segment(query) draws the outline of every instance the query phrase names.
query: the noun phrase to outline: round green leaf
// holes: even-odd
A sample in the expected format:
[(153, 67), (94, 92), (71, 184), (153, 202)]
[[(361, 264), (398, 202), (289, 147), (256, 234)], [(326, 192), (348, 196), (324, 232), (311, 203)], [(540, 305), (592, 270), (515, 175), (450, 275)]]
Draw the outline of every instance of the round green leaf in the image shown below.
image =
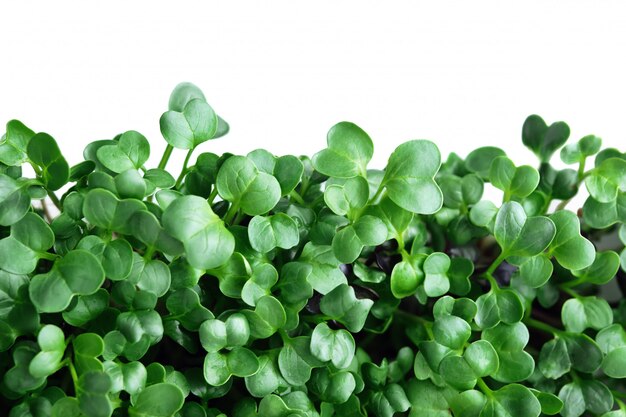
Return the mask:
[(443, 205), (443, 195), (435, 181), (434, 177), (439, 169), (441, 162), (440, 152), (435, 144), (426, 140), (413, 140), (400, 145), (390, 156), (382, 183), (386, 187), (389, 198), (400, 207), (414, 213), (421, 214), (431, 214), (437, 212)]
[(281, 190), (280, 185), (275, 177), (264, 172), (260, 172), (251, 160), (242, 156), (231, 156), (223, 163), (218, 172), (216, 182), (218, 192), (221, 197), (239, 207), (247, 214), (252, 215), (258, 215), (266, 213), (272, 209), (281, 197)]
[(313, 165), (318, 172), (332, 177), (345, 178), (354, 177), (360, 175), (367, 178), (366, 170), (368, 162), (371, 160), (373, 153), (373, 144), (369, 136), (363, 130), (353, 123), (345, 122), (340, 122), (331, 128), (327, 135), (327, 148), (319, 152), (313, 156), (312, 161)]
[(184, 396), (181, 390), (175, 385), (168, 383), (160, 383), (146, 387), (140, 392), (134, 401), (134, 405), (129, 408), (129, 416), (134, 417), (170, 417), (183, 407), (184, 400)]
[(331, 329), (324, 323), (320, 323), (315, 328), (311, 336), (310, 352), (319, 360), (325, 362), (331, 361), (336, 368), (343, 369), (348, 367), (351, 363), (355, 353), (355, 343), (352, 335), (348, 332), (342, 329), (335, 331)]
[(195, 98), (187, 101), (182, 111), (170, 110), (164, 113), (160, 119), (160, 127), (162, 135), (171, 146), (180, 149), (193, 149), (200, 144), (217, 136), (218, 130), (218, 117), (209, 104), (203, 98)]
[(299, 231), (296, 223), (289, 215), (282, 213), (278, 213), (269, 217), (257, 216), (253, 217), (248, 226), (248, 236), (252, 247), (259, 252), (266, 253), (277, 247), (284, 249), (289, 249), (298, 244), (299, 240)]
[(34, 276), (29, 287), (30, 299), (40, 312), (59, 312), (66, 309), (74, 295), (87, 295), (95, 293), (105, 280), (104, 270), (96, 257), (85, 250), (72, 250), (62, 258), (56, 261), (52, 269), (47, 273)]
[(214, 213), (206, 200), (196, 196), (184, 196), (173, 201), (164, 211), (162, 220), (165, 231), (182, 242), (190, 265), (199, 269), (211, 269), (224, 264), (233, 253), (235, 244), (234, 237), (225, 227), (221, 218)]

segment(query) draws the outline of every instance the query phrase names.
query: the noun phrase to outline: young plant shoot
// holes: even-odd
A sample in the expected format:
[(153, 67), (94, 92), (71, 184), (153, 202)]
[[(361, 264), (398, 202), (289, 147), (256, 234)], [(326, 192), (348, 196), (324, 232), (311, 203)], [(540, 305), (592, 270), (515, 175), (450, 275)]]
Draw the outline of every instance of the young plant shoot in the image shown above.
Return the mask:
[[(367, 133), (354, 123), (341, 122), (329, 129), (326, 148), (311, 156), (276, 155), (264, 149), (218, 155), (211, 152), (211, 141), (227, 134), (229, 127), (194, 84), (177, 85), (159, 122), (166, 147), (151, 165), (151, 141), (133, 129), (86, 145), (83, 161), (71, 166), (52, 135), (32, 130), (20, 121), (10, 120), (0, 141), (0, 414), (12, 417), (447, 417), (537, 417), (541, 415), (626, 417), (626, 249), (626, 152), (601, 146), (601, 139), (593, 135), (569, 141), (570, 129), (563, 121), (549, 124), (536, 114), (527, 118), (522, 127), (522, 142), (539, 158), (536, 166), (519, 165), (500, 148), (490, 146), (476, 149), (463, 158), (453, 152), (443, 162), (436, 144), (428, 140), (411, 140), (396, 147), (383, 170), (369, 167), (375, 145)], [(167, 163), (173, 152), (185, 157), (181, 168)], [(482, 197), (487, 186), (503, 200), (491, 201)]]

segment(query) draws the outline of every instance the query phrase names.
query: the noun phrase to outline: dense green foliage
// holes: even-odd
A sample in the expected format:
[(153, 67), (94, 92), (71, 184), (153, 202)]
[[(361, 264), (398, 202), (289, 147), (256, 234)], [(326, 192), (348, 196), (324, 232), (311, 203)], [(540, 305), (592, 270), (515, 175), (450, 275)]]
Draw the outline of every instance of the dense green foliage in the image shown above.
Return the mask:
[[(157, 168), (145, 167), (150, 155), (150, 141), (134, 130), (86, 145), (83, 162), (70, 167), (51, 135), (33, 131), (17, 120), (10, 121), (0, 143), (0, 412), (11, 417), (217, 417), (340, 417), (377, 416), (446, 417), (626, 416), (626, 304), (621, 299), (626, 287), (626, 154), (616, 149), (601, 149), (601, 138), (591, 135), (567, 144), (570, 129), (563, 121), (548, 125), (538, 116), (530, 116), (523, 125), (522, 142), (539, 157), (539, 167), (517, 166), (499, 147), (480, 147), (464, 159), (453, 153), (442, 163), (439, 149), (429, 140), (412, 140), (397, 147), (384, 170), (367, 169), (375, 148), (369, 136), (358, 126), (344, 121), (329, 129), (327, 147), (311, 157), (276, 156), (260, 148), (245, 155), (200, 153), (191, 166), (193, 150), (229, 130), (196, 86), (186, 83), (175, 88), (159, 126), (168, 145)], [(182, 171), (172, 174), (164, 169), (174, 148), (187, 151)], [(581, 188), (590, 194), (580, 211), (566, 209)], [(501, 203), (482, 199), (485, 186), (503, 191)], [(558, 169), (549, 163), (560, 152), (561, 160), (575, 169)]]

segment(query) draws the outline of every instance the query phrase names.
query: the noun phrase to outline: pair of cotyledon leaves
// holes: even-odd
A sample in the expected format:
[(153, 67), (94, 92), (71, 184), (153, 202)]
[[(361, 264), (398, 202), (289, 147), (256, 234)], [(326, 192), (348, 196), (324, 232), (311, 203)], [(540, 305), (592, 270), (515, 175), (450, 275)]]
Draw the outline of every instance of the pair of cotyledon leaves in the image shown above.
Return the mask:
[[(434, 178), (441, 164), (440, 150), (431, 142), (426, 140), (414, 140), (402, 144), (391, 154), (380, 186), (385, 188), (389, 197), (399, 206), (413, 213), (428, 214), (434, 213), (440, 209), (443, 203), (443, 196)], [(342, 178), (349, 178), (360, 176), (367, 179), (367, 165), (373, 154), (373, 144), (369, 136), (355, 124), (347, 122), (341, 122), (331, 128), (327, 136), (328, 147), (314, 155), (312, 161), (316, 170), (331, 177)]]

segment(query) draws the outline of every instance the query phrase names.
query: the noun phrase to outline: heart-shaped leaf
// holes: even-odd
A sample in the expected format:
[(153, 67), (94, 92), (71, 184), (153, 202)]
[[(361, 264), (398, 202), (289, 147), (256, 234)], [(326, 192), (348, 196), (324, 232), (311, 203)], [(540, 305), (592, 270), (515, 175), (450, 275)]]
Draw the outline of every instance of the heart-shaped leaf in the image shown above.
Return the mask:
[(148, 140), (140, 133), (132, 130), (126, 132), (121, 135), (117, 143), (113, 145), (107, 145), (100, 147), (97, 151), (98, 160), (107, 168), (114, 172), (119, 173), (133, 169), (140, 169), (149, 158), (150, 150), (150, 146)]
[(390, 156), (382, 183), (386, 187), (389, 198), (399, 206), (411, 212), (419, 214), (431, 214), (437, 212), (443, 205), (443, 195), (434, 178), (441, 164), (440, 152), (435, 144), (426, 140), (413, 140), (398, 146)]
[(71, 251), (62, 258), (56, 261), (50, 271), (44, 274), (35, 275), (32, 279), (29, 288), (30, 299), (40, 312), (59, 312), (67, 308), (74, 295), (87, 295), (95, 293), (104, 281), (105, 277), (104, 271), (100, 263), (95, 256), (84, 250), (80, 249)]
[(353, 123), (345, 122), (340, 122), (331, 128), (327, 135), (327, 148), (319, 152), (313, 156), (312, 161), (315, 169), (325, 175), (341, 178), (351, 178), (359, 175), (365, 178), (367, 177), (366, 171), (368, 162), (371, 160), (373, 153), (373, 144), (369, 136), (363, 130)]
[(206, 200), (196, 196), (185, 196), (177, 199), (169, 205), (163, 214), (162, 220), (165, 231), (182, 242), (190, 265), (199, 269), (208, 269), (217, 267), (224, 264), (233, 253), (235, 244), (233, 236), (225, 227), (221, 218), (214, 213)]
[(200, 144), (217, 136), (218, 130), (218, 117), (209, 104), (201, 98), (195, 98), (187, 101), (182, 111), (170, 110), (164, 113), (160, 119), (160, 127), (162, 135), (168, 143), (175, 148), (182, 149), (193, 149)]
[(564, 210), (560, 210), (550, 216), (556, 227), (556, 233), (551, 243), (549, 252), (554, 255), (559, 264), (570, 270), (578, 270), (586, 268), (592, 264), (595, 258), (595, 250), (593, 244), (580, 235), (580, 224), (576, 215), (570, 211)]
[(555, 236), (555, 224), (548, 218), (541, 216), (531, 217), (527, 217), (522, 206), (516, 202), (507, 202), (502, 205), (495, 219), (494, 232), (495, 237), (501, 247), (504, 256), (531, 257), (537, 255), (546, 249)]
[(40, 176), (44, 183), (47, 189), (53, 191), (57, 190), (67, 183), (69, 176), (69, 165), (61, 153), (56, 141), (49, 135), (45, 133), (37, 133), (32, 137), (28, 143), (27, 150), (28, 157), (33, 164), (35, 164), (41, 168), (41, 172)]
[(542, 162), (548, 162), (553, 154), (562, 146), (563, 146), (569, 137), (570, 131), (569, 126), (563, 122), (554, 122), (548, 127), (544, 120), (539, 115), (531, 115), (525, 120), (522, 131), (522, 140), (524, 144), (535, 153)]

